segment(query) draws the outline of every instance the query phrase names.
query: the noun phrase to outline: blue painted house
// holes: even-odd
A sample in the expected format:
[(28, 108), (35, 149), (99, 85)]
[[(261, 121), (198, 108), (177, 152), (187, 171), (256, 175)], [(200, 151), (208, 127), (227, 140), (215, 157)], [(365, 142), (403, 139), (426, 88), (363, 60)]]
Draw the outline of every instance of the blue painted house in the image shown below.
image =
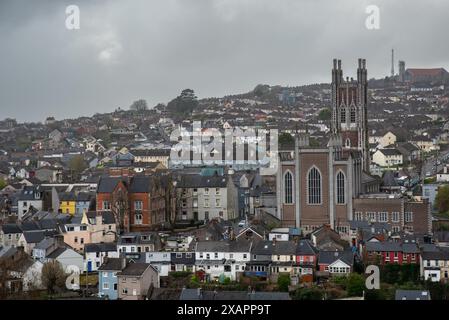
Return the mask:
[(90, 208), (94, 198), (94, 195), (90, 193), (85, 192), (81, 192), (77, 195), (76, 199), (75, 208), (75, 213), (77, 214), (81, 214), (84, 212), (89, 212), (91, 208)]
[(99, 285), (98, 292), (99, 296), (108, 299), (113, 300), (117, 300), (118, 296), (118, 292), (117, 290), (118, 286), (117, 273), (125, 269), (127, 263), (125, 258), (105, 258), (103, 265), (98, 269), (98, 273)]

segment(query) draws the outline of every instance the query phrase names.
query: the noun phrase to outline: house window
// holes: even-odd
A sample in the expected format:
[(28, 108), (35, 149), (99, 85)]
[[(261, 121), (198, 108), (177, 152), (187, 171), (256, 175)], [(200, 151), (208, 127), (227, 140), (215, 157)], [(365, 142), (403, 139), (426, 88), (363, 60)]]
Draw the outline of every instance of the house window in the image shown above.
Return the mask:
[(124, 295), (128, 294), (128, 289), (127, 288), (123, 288), (122, 290), (122, 294), (126, 294)]
[(355, 221), (363, 221), (363, 213), (361, 212), (355, 212), (355, 213), (354, 217)]
[(379, 222), (388, 222), (388, 213), (386, 212), (379, 212)]
[(209, 188), (205, 188), (204, 190), (204, 194), (207, 195), (209, 195)]
[(103, 282), (103, 290), (109, 290), (109, 283), (105, 282), (104, 284)]
[(308, 204), (321, 204), (321, 175), (317, 168), (316, 167), (312, 167), (309, 171), (308, 176)]
[(337, 175), (337, 204), (344, 204), (345, 202), (345, 177), (343, 172), (341, 170)]
[(399, 222), (400, 215), (399, 212), (392, 212), (392, 222), (397, 222), (395, 223)]
[(182, 258), (182, 253), (176, 253), (176, 258)]
[(206, 198), (204, 200), (204, 207), (208, 208), (210, 205), (209, 200), (210, 199)]
[(372, 222), (376, 222), (376, 212), (367, 212), (367, 217), (368, 221)]
[(103, 209), (104, 211), (108, 211), (111, 210), (110, 203), (109, 201), (103, 201)]
[(218, 253), (214, 253), (214, 258), (217, 259), (218, 259)]
[(216, 201), (215, 206), (217, 207), (221, 207), (221, 203), (220, 199), (214, 199), (216, 200), (215, 203)]
[(218, 195), (220, 195), (220, 188), (216, 188), (215, 190), (215, 194)]
[(136, 213), (135, 216), (135, 221), (134, 221), (136, 225), (141, 225), (143, 222), (143, 217), (141, 213)]
[(74, 240), (75, 243), (78, 243), (78, 237), (75, 237)]
[(198, 199), (193, 199), (193, 207), (196, 208), (198, 207)]
[(292, 198), (293, 192), (293, 178), (291, 172), (287, 171), (284, 176), (284, 186), (285, 190), (284, 201), (286, 204), (292, 204), (293, 202), (293, 196)]
[(141, 201), (134, 201), (134, 207), (135, 211), (142, 211), (143, 206), (143, 202)]
[(87, 230), (87, 226), (83, 225), (84, 226), (80, 226), (80, 231), (86, 231)]
[(413, 221), (413, 213), (411, 212), (405, 212), (404, 215), (404, 219), (406, 223), (414, 222)]

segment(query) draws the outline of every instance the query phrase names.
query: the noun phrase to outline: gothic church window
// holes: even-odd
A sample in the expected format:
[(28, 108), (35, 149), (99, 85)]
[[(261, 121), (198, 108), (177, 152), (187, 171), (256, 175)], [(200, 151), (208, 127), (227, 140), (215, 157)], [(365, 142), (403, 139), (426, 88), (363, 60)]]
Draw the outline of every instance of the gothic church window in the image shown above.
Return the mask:
[(337, 175), (337, 204), (344, 204), (345, 202), (345, 177), (343, 173), (343, 172), (340, 171)]
[(321, 175), (319, 171), (316, 167), (314, 167), (309, 171), (308, 176), (308, 204), (321, 204)]
[(284, 176), (284, 202), (287, 204), (292, 204), (293, 202), (293, 178), (291, 172), (287, 171), (285, 175)]

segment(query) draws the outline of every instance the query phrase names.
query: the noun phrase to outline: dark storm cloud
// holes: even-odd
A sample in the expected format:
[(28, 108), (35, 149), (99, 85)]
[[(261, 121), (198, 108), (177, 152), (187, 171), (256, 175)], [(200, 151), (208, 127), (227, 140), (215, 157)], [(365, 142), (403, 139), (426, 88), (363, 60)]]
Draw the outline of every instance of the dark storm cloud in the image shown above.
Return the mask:
[[(60, 118), (111, 111), (118, 107), (128, 107), (133, 100), (144, 97), (151, 105), (168, 101), (186, 87), (194, 88), (200, 97), (217, 96), (248, 91), (259, 83), (293, 85), (329, 81), (332, 57), (342, 58), (346, 74), (353, 77), (357, 57), (367, 58), (370, 76), (382, 77), (390, 73), (390, 50), (394, 46), (397, 58), (405, 60), (408, 67), (449, 67), (449, 44), (447, 40), (449, 1), (441, 0), (420, 1), (416, 0), (346, 0), (342, 1), (306, 0), (112, 0), (34, 1), (0, 0), (0, 38), (2, 42), (0, 53), (0, 118), (11, 116), (20, 120), (40, 121), (50, 114)], [(79, 5), (81, 13), (81, 30), (69, 31), (65, 28), (65, 7), (70, 4)], [(380, 9), (380, 30), (365, 29), (366, 5), (377, 4)]]

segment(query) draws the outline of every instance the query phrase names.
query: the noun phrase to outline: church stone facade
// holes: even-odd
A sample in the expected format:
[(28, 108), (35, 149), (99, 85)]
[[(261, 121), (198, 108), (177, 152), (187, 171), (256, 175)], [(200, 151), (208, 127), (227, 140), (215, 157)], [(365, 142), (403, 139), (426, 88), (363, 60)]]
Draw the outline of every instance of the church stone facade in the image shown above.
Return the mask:
[[(323, 147), (311, 147), (307, 134), (296, 134), (294, 150), (279, 150), (279, 169), (277, 173), (278, 214), (284, 227), (301, 227), (304, 233), (308, 233), (325, 224), (342, 233), (349, 233), (350, 221), (364, 220), (388, 222), (399, 214), (402, 218), (401, 230), (405, 229), (405, 217), (415, 216), (415, 221), (426, 222), (419, 230), (430, 232), (430, 206), (424, 202), (414, 202), (409, 205), (406, 199), (403, 205), (396, 207), (394, 212), (386, 212), (381, 207), (391, 202), (391, 195), (379, 194), (380, 187), (379, 180), (369, 174), (370, 155), (368, 145), (367, 113), (368, 99), (366, 60), (358, 59), (357, 80), (347, 78), (344, 80), (340, 60), (334, 60), (332, 75), (332, 123), (328, 144)], [(409, 221), (406, 229), (413, 232), (413, 221)], [(377, 207), (373, 209), (371, 203), (375, 195)], [(405, 212), (405, 208), (413, 208), (413, 212), (409, 211)], [(389, 218), (385, 221), (385, 212)], [(368, 213), (365, 208), (370, 208)]]

